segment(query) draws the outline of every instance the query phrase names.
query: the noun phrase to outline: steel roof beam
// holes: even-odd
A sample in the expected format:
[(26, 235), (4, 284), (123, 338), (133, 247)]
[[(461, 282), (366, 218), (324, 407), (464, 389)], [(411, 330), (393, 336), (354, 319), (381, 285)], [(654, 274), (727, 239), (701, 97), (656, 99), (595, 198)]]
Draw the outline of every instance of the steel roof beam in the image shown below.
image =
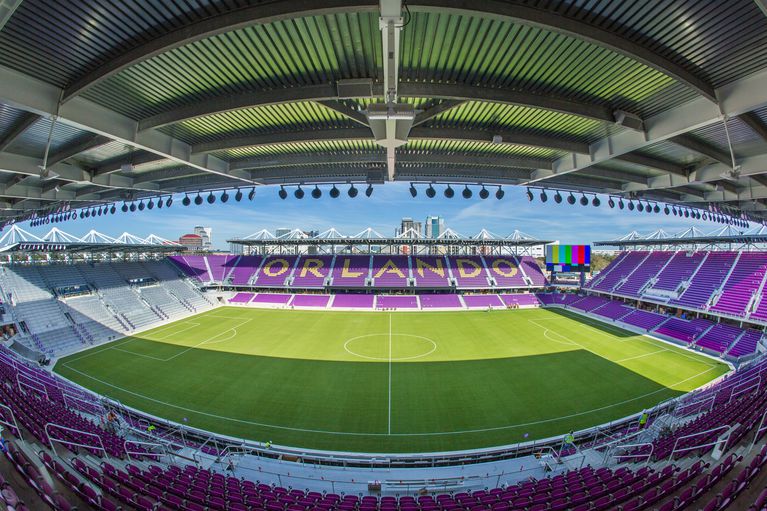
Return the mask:
[(347, 105), (335, 100), (324, 100), (322, 101), (318, 101), (319, 104), (340, 114), (345, 116), (363, 126), (369, 127), (368, 121), (365, 115), (358, 111), (354, 110)]
[(136, 166), (166, 160), (163, 156), (154, 153), (144, 152), (143, 151), (139, 153), (110, 160), (99, 165), (93, 168), (93, 175), (98, 176), (115, 172), (120, 171), (124, 165), (132, 165)]
[(443, 12), (453, 11), (468, 14), (479, 13), (528, 25), (570, 36), (597, 45), (628, 57), (673, 78), (696, 92), (711, 102), (716, 103), (717, 97), (713, 86), (695, 73), (680, 65), (659, 55), (641, 44), (633, 42), (610, 31), (598, 27), (585, 21), (562, 15), (554, 11), (531, 7), (518, 1), (488, 0), (479, 1), (473, 0), (414, 0), (410, 8), (424, 7)]
[(49, 156), (47, 161), (47, 165), (54, 165), (60, 162), (64, 161), (77, 155), (107, 144), (112, 142), (112, 140), (101, 135), (97, 135), (93, 134), (83, 140), (62, 148)]
[(670, 138), (670, 141), (680, 146), (707, 157), (724, 164), (732, 166), (732, 160), (729, 154), (726, 153), (698, 138), (687, 134), (683, 134)]
[(759, 116), (752, 112), (748, 112), (738, 116), (740, 120), (749, 126), (763, 141), (767, 142), (767, 124), (763, 122)]
[(689, 173), (685, 167), (667, 161), (636, 153), (630, 153), (617, 157), (614, 159), (637, 165), (678, 175), (686, 176)]
[(441, 114), (466, 103), (466, 100), (461, 100), (447, 99), (417, 114), (413, 123), (413, 127), (418, 126), (440, 115)]
[(76, 98), (61, 106), (59, 101), (62, 93), (61, 89), (3, 66), (0, 66), (0, 102), (38, 115), (57, 116), (57, 122), (85, 131), (104, 136), (132, 147), (154, 153), (175, 162), (197, 168), (202, 171), (225, 176), (234, 181), (245, 181), (247, 179), (230, 172), (225, 161), (203, 155), (193, 157), (188, 144), (155, 130), (138, 133), (138, 123), (134, 120), (82, 98)]
[(67, 102), (105, 80), (130, 67), (169, 51), (173, 50), (206, 38), (258, 24), (265, 24), (284, 19), (318, 15), (324, 15), (348, 11), (361, 11), (376, 12), (378, 4), (376, 1), (354, 0), (328, 0), (321, 2), (297, 2), (293, 0), (277, 0), (270, 2), (262, 2), (243, 8), (231, 10), (197, 21), (127, 50), (126, 52), (108, 61), (71, 84), (63, 91), (62, 102)]
[[(401, 97), (434, 98), (462, 102), (476, 100), (548, 110), (608, 123), (616, 123), (615, 115), (611, 109), (601, 105), (580, 102), (561, 97), (540, 95), (508, 89), (483, 87), (455, 84), (423, 83), (400, 82), (398, 91)], [(230, 111), (260, 107), (289, 102), (310, 101), (321, 102), (342, 99), (350, 99), (340, 94), (337, 85), (327, 84), (248, 92), (209, 99), (152, 116), (139, 121), (139, 131), (157, 128)], [(371, 91), (374, 96), (384, 93), (381, 84), (372, 84)]]
[(732, 116), (755, 110), (767, 105), (767, 70), (763, 70), (747, 77), (720, 87), (716, 91), (720, 101), (718, 107), (701, 97), (644, 120), (645, 132), (626, 130), (605, 137), (591, 144), (588, 156), (573, 152), (556, 161), (553, 171), (538, 171), (529, 182), (529, 184), (551, 179), (556, 176), (576, 172), (588, 167), (647, 147), (657, 143), (721, 121), (723, 115)]
[(0, 152), (4, 151), (20, 136), (36, 122), (42, 117), (42, 116), (28, 112), (25, 112), (10, 129), (9, 131), (0, 138)]
[[(409, 139), (461, 140), (493, 143), (495, 137), (500, 136), (503, 144), (521, 145), (576, 152), (580, 154), (588, 154), (589, 148), (588, 144), (575, 141), (565, 140), (555, 136), (548, 136), (502, 131), (491, 132), (485, 131), (442, 128), (429, 128), (417, 127), (410, 130)], [(372, 135), (368, 129), (360, 128), (340, 128), (338, 129), (315, 130), (296, 132), (286, 132), (261, 135), (255, 135), (202, 143), (192, 146), (192, 155), (198, 155), (239, 148), (322, 141), (329, 140), (372, 140)]]

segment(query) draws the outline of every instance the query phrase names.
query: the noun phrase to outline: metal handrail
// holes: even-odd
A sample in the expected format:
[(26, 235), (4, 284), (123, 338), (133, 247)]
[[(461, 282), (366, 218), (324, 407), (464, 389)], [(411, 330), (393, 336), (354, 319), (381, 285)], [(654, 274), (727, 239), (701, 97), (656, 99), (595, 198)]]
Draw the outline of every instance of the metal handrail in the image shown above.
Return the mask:
[(0, 416), (0, 424), (5, 425), (11, 428), (11, 427), (15, 429), (16, 433), (20, 439), (23, 439), (23, 434), (21, 428), (20, 429), (16, 420), (15, 415), (12, 409), (8, 406), (4, 404), (0, 403), (0, 409), (7, 410), (10, 414), (12, 422), (7, 421)]
[[(27, 375), (17, 371), (16, 375), (16, 379), (18, 387), (20, 392), (26, 393), (23, 387), (23, 385), (35, 391), (44, 393), (47, 400), (51, 400), (47, 388), (47, 386), (28, 377)], [(37, 388), (29, 383), (23, 382), (21, 381), (21, 377), (27, 378), (34, 383), (42, 386), (42, 389)]]
[(655, 446), (652, 442), (645, 442), (641, 443), (631, 444), (626, 444), (618, 446), (614, 449), (624, 449), (645, 447), (649, 446), (651, 451), (647, 454), (629, 454), (621, 455), (611, 454), (610, 456), (617, 459), (621, 459), (625, 458), (634, 459), (644, 457), (646, 457), (645, 460), (648, 464), (651, 459), (654, 452)]
[[(153, 442), (147, 442), (135, 440), (124, 440), (123, 447), (125, 452), (129, 459), (131, 459), (133, 455), (137, 455), (137, 460), (139, 456), (155, 456), (159, 457), (168, 455), (167, 446), (164, 444)], [(149, 453), (138, 451), (130, 450), (128, 446), (130, 444), (136, 446), (142, 446), (157, 447), (161, 448), (162, 452), (158, 455), (157, 453)]]
[[(99, 449), (104, 452), (105, 457), (109, 458), (109, 455), (104, 446), (102, 438), (99, 435), (54, 423), (46, 423), (44, 429), (52, 449), (57, 455), (54, 442), (60, 443), (64, 445), (70, 445), (78, 447), (82, 447), (88, 449)], [(62, 438), (57, 438), (51, 437), (50, 427), (58, 428), (63, 430), (81, 434), (91, 437), (94, 437), (98, 440), (99, 446), (88, 445), (75, 442)]]
[(677, 449), (679, 442), (683, 440), (700, 436), (722, 430), (731, 431), (731, 425), (722, 425), (702, 432), (694, 433), (677, 438), (668, 460), (669, 461), (673, 461), (673, 456), (679, 452), (686, 452), (688, 451), (716, 445), (722, 439), (718, 436), (717, 440), (711, 443), (706, 443), (680, 449)]
[(749, 448), (750, 451), (753, 448), (757, 441), (757, 440), (762, 432), (767, 431), (767, 410), (762, 415), (759, 425), (755, 431), (754, 438)]
[[(758, 389), (761, 385), (762, 381), (761, 375), (757, 375), (741, 383), (735, 385), (732, 390), (728, 402), (729, 405), (735, 397), (746, 393), (750, 390)], [(752, 383), (755, 379), (756, 383)]]

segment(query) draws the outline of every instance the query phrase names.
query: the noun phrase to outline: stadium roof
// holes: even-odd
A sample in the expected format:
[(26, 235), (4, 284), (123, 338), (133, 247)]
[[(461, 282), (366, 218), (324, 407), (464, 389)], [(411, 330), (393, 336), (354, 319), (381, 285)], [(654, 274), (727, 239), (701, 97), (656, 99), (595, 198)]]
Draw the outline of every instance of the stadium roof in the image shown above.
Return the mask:
[(574, 2), (567, 0), (409, 0), (326, 0), (321, 2), (221, 0), (62, 2), (9, 0), (0, 14), (0, 219), (180, 192), (278, 184), (403, 181), (522, 185), (611, 194), (706, 207), (710, 203), (767, 218), (767, 23), (762, 0), (641, 0)]
[(593, 242), (597, 246), (617, 246), (622, 248), (648, 246), (715, 246), (730, 247), (734, 245), (762, 245), (767, 244), (767, 226), (759, 226), (749, 229), (739, 229), (729, 225), (726, 225), (707, 233), (695, 227), (688, 228), (675, 234), (670, 234), (660, 229), (644, 235), (634, 231), (614, 240)]
[(37, 252), (42, 253), (62, 252), (81, 253), (174, 253), (184, 248), (179, 244), (152, 234), (145, 238), (141, 238), (126, 232), (115, 238), (105, 235), (93, 230), (81, 237), (74, 236), (55, 227), (42, 237), (38, 237), (14, 224), (0, 238), (0, 253), (20, 252), (25, 253)]

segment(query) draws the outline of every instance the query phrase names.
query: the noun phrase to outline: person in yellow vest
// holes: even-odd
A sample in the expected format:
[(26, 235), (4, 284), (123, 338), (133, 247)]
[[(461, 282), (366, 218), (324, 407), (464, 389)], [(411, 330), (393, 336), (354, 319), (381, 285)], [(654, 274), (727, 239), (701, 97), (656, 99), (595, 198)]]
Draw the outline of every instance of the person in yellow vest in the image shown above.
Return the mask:
[(646, 426), (648, 421), (649, 415), (647, 411), (645, 409), (640, 416), (639, 423), (639, 428), (643, 430)]

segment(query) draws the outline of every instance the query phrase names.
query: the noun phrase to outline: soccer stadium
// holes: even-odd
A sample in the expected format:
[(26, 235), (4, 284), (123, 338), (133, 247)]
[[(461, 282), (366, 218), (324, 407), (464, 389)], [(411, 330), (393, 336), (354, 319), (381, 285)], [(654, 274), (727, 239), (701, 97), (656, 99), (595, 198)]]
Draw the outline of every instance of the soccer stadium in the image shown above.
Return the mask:
[(763, 0), (0, 0), (0, 511), (596, 511), (767, 510), (767, 71), (767, 2)]

